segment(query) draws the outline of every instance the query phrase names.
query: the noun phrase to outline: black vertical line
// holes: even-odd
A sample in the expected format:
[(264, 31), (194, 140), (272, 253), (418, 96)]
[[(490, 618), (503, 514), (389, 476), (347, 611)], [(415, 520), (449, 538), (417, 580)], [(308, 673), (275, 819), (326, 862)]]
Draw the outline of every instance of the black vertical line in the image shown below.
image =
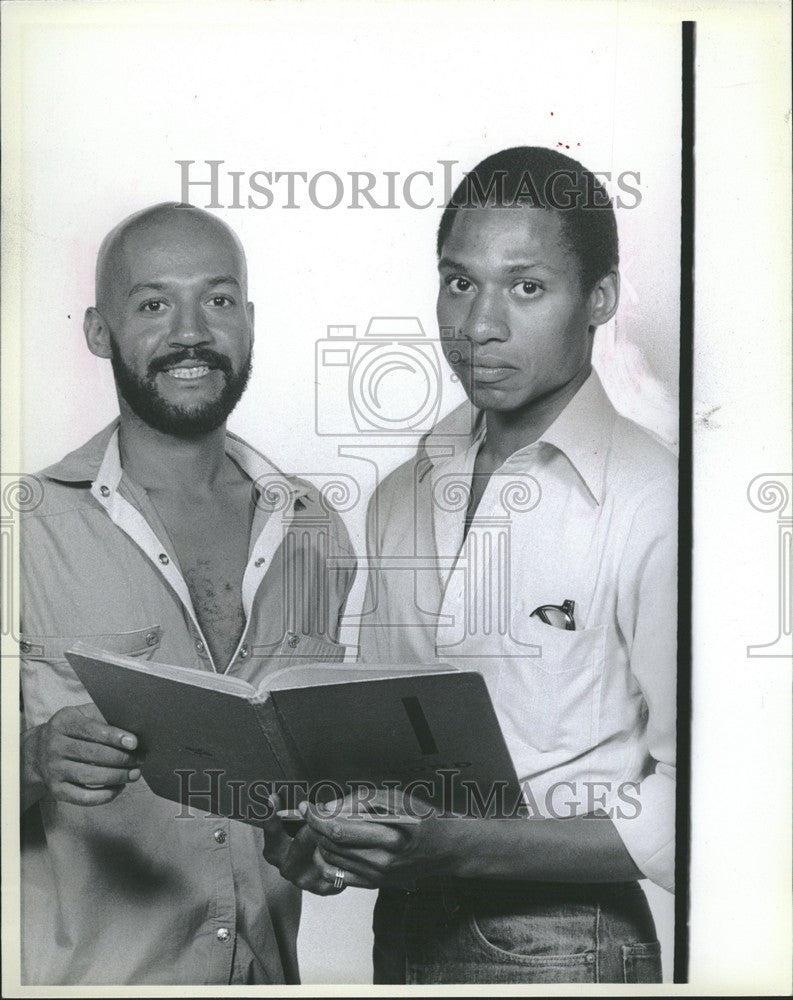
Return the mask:
[(423, 755), (437, 755), (439, 751), (428, 721), (422, 708), (418, 697), (405, 697), (401, 699), (418, 744)]
[(680, 343), (679, 474), (678, 596), (677, 774), (676, 809), (676, 870), (674, 970), (674, 983), (688, 983), (689, 965), (690, 860), (691, 819), (690, 810), (691, 763), (691, 655), (692, 597), (693, 395), (694, 304), (695, 108), (695, 21), (683, 21), (682, 27), (681, 208), (680, 289)]

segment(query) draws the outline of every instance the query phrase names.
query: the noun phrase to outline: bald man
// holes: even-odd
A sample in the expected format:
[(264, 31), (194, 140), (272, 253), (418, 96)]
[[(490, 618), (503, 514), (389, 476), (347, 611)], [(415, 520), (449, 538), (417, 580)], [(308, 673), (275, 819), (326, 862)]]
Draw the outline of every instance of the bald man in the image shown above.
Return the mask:
[(238, 240), (226, 225), (205, 211), (169, 203), (144, 210), (121, 222), (100, 247), (96, 273), (96, 304), (85, 312), (84, 332), (90, 351), (112, 363), (120, 410), (118, 420), (40, 475), (45, 499), (22, 523), (21, 557), (23, 982), (30, 984), (255, 984), (298, 981), (295, 947), (300, 893), (262, 858), (262, 833), (256, 827), (192, 810), (192, 818), (176, 818), (177, 806), (154, 795), (140, 778), (136, 735), (106, 726), (64, 658), (64, 651), (80, 638), (111, 651), (259, 681), (266, 672), (295, 660), (339, 660), (338, 622), (353, 579), (352, 554), (344, 527), (309, 484), (285, 475), (226, 428), (226, 420), (244, 391), (251, 369), (254, 310), (248, 299), (245, 255)]

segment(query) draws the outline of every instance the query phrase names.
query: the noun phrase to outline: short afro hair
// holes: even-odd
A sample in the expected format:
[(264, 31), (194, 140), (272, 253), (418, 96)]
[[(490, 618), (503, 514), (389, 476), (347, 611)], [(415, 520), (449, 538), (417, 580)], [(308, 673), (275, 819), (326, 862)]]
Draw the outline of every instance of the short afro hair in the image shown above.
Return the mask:
[(458, 211), (465, 208), (510, 207), (539, 207), (560, 212), (567, 249), (577, 258), (582, 288), (589, 290), (606, 274), (620, 264), (616, 219), (611, 201), (602, 183), (577, 161), (555, 150), (543, 147), (521, 146), (503, 150), (486, 158), (464, 177), (453, 194), (441, 217), (437, 240), (437, 255), (441, 256), (443, 246), (451, 230)]

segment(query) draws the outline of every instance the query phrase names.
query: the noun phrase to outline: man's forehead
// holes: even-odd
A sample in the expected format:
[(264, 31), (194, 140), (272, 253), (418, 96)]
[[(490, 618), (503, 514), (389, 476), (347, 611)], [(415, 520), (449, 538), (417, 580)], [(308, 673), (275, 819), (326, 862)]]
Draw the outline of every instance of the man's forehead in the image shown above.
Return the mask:
[(234, 278), (244, 288), (246, 281), (246, 268), (243, 250), (233, 233), (219, 220), (201, 211), (171, 208), (135, 218), (114, 233), (102, 248), (97, 269), (97, 294), (124, 291), (141, 282), (161, 282), (227, 275)]
[(132, 277), (137, 282), (142, 274), (158, 274), (163, 278), (169, 275), (176, 277), (192, 275), (198, 278), (202, 275), (230, 274), (242, 281), (244, 266), (242, 257), (236, 246), (228, 240), (216, 239), (185, 240), (173, 238), (173, 234), (164, 234), (164, 238), (155, 238), (149, 234), (143, 238), (130, 238), (121, 249), (119, 260), (119, 277)]
[(138, 226), (122, 235), (119, 245), (120, 254), (125, 261), (134, 265), (140, 258), (164, 258), (173, 257), (177, 259), (187, 256), (203, 258), (220, 257), (242, 262), (242, 251), (230, 232), (218, 224), (213, 225), (202, 220), (177, 221), (172, 219), (164, 219)]
[(467, 208), (458, 210), (446, 241), (446, 245), (478, 244), (484, 246), (504, 246), (513, 244), (517, 247), (539, 244), (563, 248), (563, 237), (561, 220), (558, 212), (538, 207), (488, 207)]
[(547, 270), (567, 273), (576, 260), (570, 249), (559, 213), (553, 210), (523, 206), (499, 208), (471, 208), (459, 210), (443, 246), (439, 263), (441, 270), (458, 267), (470, 270), (480, 268), (509, 273), (528, 267), (543, 267)]

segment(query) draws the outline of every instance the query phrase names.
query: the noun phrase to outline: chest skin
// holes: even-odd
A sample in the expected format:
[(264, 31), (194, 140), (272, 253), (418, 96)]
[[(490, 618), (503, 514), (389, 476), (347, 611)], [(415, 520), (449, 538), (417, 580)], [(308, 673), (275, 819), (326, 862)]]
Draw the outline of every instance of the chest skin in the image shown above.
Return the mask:
[(220, 671), (229, 664), (245, 628), (245, 617), (242, 601), (242, 582), (247, 561), (253, 509), (249, 482), (240, 481), (226, 484), (207, 494), (188, 495), (183, 492), (150, 490), (149, 494), (174, 548), (193, 603), (194, 609), (214, 662)]

